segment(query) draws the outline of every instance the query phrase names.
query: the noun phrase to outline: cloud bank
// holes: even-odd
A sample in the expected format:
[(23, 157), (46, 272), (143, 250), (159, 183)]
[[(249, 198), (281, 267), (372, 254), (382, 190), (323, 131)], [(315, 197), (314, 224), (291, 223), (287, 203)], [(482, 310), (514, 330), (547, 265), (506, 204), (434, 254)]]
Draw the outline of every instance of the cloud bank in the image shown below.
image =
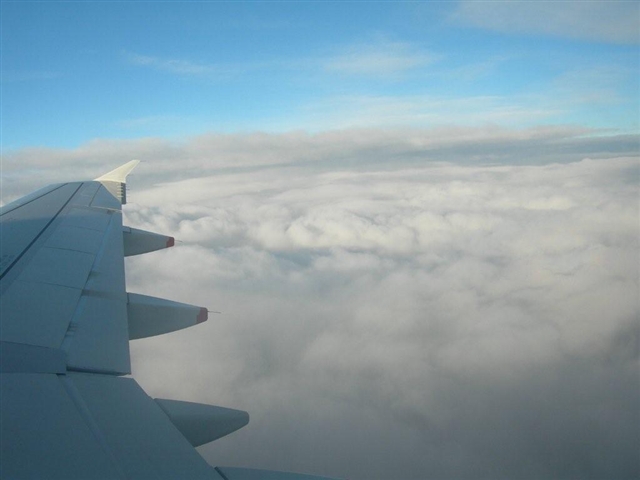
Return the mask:
[(364, 128), (323, 131), (315, 134), (299, 131), (271, 134), (258, 132), (229, 134), (211, 133), (176, 141), (153, 137), (129, 140), (97, 139), (73, 149), (35, 147), (5, 152), (2, 157), (2, 202), (6, 203), (51, 182), (92, 178), (109, 166), (120, 164), (129, 159), (137, 158), (150, 165), (142, 176), (137, 169), (132, 175), (131, 192), (160, 183), (257, 168), (267, 169), (305, 166), (313, 169), (326, 171), (377, 167), (383, 169), (416, 166), (441, 162), (461, 164), (539, 164), (575, 162), (585, 158), (607, 158), (637, 155), (640, 148), (640, 136), (573, 126), (540, 126), (524, 129), (510, 129), (488, 124), (481, 127), (447, 126), (425, 129), (412, 128), (398, 129)]
[(640, 472), (639, 285), (639, 160), (636, 137), (587, 137), (588, 131), (564, 127), (514, 131), (489, 128), (398, 132), (361, 130), (303, 134), (205, 135), (177, 145), (152, 139), (129, 142), (99, 142), (74, 151), (15, 152), (5, 170), (19, 183), (25, 178), (19, 167), (50, 176), (51, 157), (69, 155), (68, 167), (100, 173), (96, 162), (115, 159), (131, 148), (147, 160), (132, 178), (126, 217), (129, 225), (174, 235), (181, 243), (176, 248), (126, 260), (128, 290), (201, 304), (222, 312), (204, 324), (179, 333), (132, 342), (134, 376), (152, 396), (189, 400), (245, 409), (252, 415), (249, 426), (200, 450), (210, 463), (299, 471), (359, 479), (491, 478), (496, 479), (636, 478)]

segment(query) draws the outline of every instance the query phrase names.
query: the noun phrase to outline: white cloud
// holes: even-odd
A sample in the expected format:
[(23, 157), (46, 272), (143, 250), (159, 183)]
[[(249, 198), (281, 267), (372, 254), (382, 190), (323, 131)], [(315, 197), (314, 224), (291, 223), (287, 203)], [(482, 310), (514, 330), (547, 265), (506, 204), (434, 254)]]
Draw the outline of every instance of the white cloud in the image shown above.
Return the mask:
[[(493, 472), (500, 478), (566, 478), (579, 471), (581, 477), (629, 476), (638, 472), (634, 419), (638, 415), (637, 338), (639, 262), (638, 185), (627, 177), (638, 168), (638, 157), (537, 166), (458, 166), (447, 164), (325, 172), (305, 168), (285, 177), (280, 169), (242, 171), (176, 183), (141, 192), (127, 215), (137, 225), (178, 235), (188, 246), (129, 262), (130, 286), (211, 304), (226, 313), (189, 335), (160, 338), (133, 346), (138, 376), (151, 392), (171, 393), (170, 384), (177, 384), (183, 397), (242, 406), (252, 411), (252, 422), (245, 432), (202, 450), (211, 461), (302, 470), (358, 478), (476, 477), (477, 472)], [(213, 364), (192, 372), (187, 382), (170, 349), (189, 349), (185, 363)], [(162, 190), (171, 192), (171, 205), (162, 206)], [(592, 459), (577, 468), (571, 458)], [(414, 458), (402, 450), (409, 441)], [(552, 454), (566, 451), (570, 459)], [(550, 446), (540, 451), (538, 441)], [(323, 451), (323, 462), (313, 460)]]
[(496, 2), (461, 1), (452, 16), (452, 20), (459, 23), (501, 32), (516, 34), (540, 34), (602, 42), (637, 44), (640, 40), (640, 10), (637, 2), (613, 1), (578, 1), (556, 2), (512, 1)]
[[(33, 148), (4, 152), (2, 159), (2, 199), (5, 203), (51, 182), (91, 178), (108, 169), (133, 158), (141, 159), (148, 168), (144, 175), (139, 174), (139, 169), (133, 172), (129, 198), (135, 199), (141, 190), (151, 185), (171, 181), (172, 185), (160, 187), (164, 199), (172, 199), (187, 194), (183, 201), (195, 201), (213, 194), (224, 196), (240, 191), (266, 191), (291, 181), (291, 177), (304, 182), (298, 167), (304, 166), (343, 175), (345, 168), (359, 169), (390, 164), (406, 167), (423, 165), (427, 162), (451, 162), (469, 164), (502, 164), (512, 162), (514, 157), (527, 164), (576, 161), (586, 157), (606, 158), (638, 155), (638, 135), (603, 135), (599, 132), (579, 127), (551, 126), (522, 129), (510, 129), (487, 125), (482, 127), (451, 127), (391, 129), (368, 128), (326, 131), (315, 134), (299, 131), (271, 134), (264, 133), (228, 134), (210, 133), (178, 141), (155, 138), (128, 140), (97, 139), (73, 149)], [(203, 179), (255, 168), (269, 170), (278, 169), (278, 176), (268, 181), (261, 177), (252, 178), (250, 185), (232, 176), (212, 192)], [(189, 181), (184, 185), (174, 183), (180, 180)]]
[(638, 173), (640, 168), (636, 137), (589, 137), (587, 130), (563, 127), (511, 130), (487, 127), (397, 131), (363, 130), (284, 134), (207, 135), (176, 143), (153, 139), (127, 142), (99, 141), (73, 151), (46, 150), (15, 152), (3, 160), (4, 174), (23, 186), (27, 170), (51, 181), (74, 170), (90, 178), (102, 172), (99, 164), (141, 155), (154, 160), (141, 164), (130, 179), (130, 204), (125, 207), (128, 224), (173, 235), (183, 242), (173, 249), (126, 260), (128, 290), (204, 305), (223, 312), (201, 326), (132, 344), (133, 374), (151, 395), (243, 408), (251, 412), (251, 423), (244, 430), (200, 449), (212, 464), (239, 465), (310, 472), (357, 479), (408, 478), (632, 478), (638, 474), (638, 317), (639, 253)]

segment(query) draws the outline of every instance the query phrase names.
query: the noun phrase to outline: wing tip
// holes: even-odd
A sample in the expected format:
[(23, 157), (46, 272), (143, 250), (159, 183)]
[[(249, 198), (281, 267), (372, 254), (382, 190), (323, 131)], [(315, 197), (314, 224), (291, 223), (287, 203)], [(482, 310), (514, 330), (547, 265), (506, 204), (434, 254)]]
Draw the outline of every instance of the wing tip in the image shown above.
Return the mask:
[(132, 160), (103, 175), (95, 179), (95, 181), (106, 182), (104, 181), (109, 181), (122, 183), (126, 183), (126, 178), (131, 171), (140, 163), (140, 160)]

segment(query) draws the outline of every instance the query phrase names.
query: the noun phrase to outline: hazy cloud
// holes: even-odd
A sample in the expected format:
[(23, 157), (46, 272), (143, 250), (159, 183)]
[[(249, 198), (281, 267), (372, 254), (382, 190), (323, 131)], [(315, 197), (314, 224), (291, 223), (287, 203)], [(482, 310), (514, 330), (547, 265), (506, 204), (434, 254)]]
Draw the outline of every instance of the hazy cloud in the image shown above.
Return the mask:
[(216, 71), (214, 66), (196, 63), (190, 61), (178, 59), (170, 59), (131, 53), (126, 56), (130, 63), (137, 66), (148, 67), (173, 73), (188, 75), (197, 75), (210, 74)]
[(516, 34), (540, 34), (603, 42), (638, 44), (640, 40), (640, 8), (637, 2), (613, 1), (590, 1), (544, 2), (520, 1), (492, 2), (461, 1), (451, 17), (455, 22), (495, 31)]
[(326, 56), (313, 56), (287, 60), (274, 58), (268, 61), (252, 62), (238, 62), (230, 64), (195, 62), (189, 60), (146, 55), (130, 52), (126, 53), (126, 59), (129, 64), (140, 67), (149, 68), (177, 75), (215, 79), (222, 79), (251, 71), (291, 71), (291, 75), (341, 74), (359, 76), (370, 76), (389, 79), (396, 79), (410, 71), (434, 62), (440, 57), (436, 54), (425, 52), (406, 42), (397, 42), (377, 38), (370, 41), (340, 47), (333, 54)]
[[(606, 158), (638, 155), (640, 139), (637, 135), (609, 135), (582, 127), (560, 126), (542, 126), (524, 129), (510, 129), (488, 125), (483, 127), (441, 127), (426, 129), (353, 129), (328, 131), (312, 134), (300, 130), (271, 135), (262, 132), (230, 134), (210, 133), (178, 141), (155, 138), (124, 140), (97, 139), (73, 149), (33, 148), (4, 152), (2, 159), (2, 201), (6, 203), (50, 182), (92, 178), (107, 165), (118, 165), (128, 159), (137, 158), (149, 163), (149, 167), (143, 176), (135, 169), (130, 193), (135, 196), (139, 190), (160, 182), (219, 175), (226, 172), (304, 166), (320, 170), (362, 169), (376, 166), (382, 169), (416, 166), (434, 162), (451, 162), (469, 164), (500, 164), (517, 162), (525, 164), (544, 164), (552, 162), (572, 162), (588, 157)], [(173, 195), (174, 185), (165, 187), (165, 193)], [(253, 188), (267, 188), (260, 182), (252, 184)], [(233, 188), (250, 188), (242, 184)], [(176, 189), (175, 195), (185, 193)], [(58, 166), (51, 172), (51, 164)], [(205, 188), (202, 195), (209, 194)]]
[(400, 126), (415, 127), (431, 127), (450, 123), (452, 118), (456, 119), (456, 125), (484, 125), (488, 124), (519, 125), (539, 124), (564, 112), (557, 106), (533, 96), (525, 96), (518, 98), (507, 98), (499, 96), (474, 96), (453, 98), (424, 95), (344, 95), (331, 98), (326, 98), (306, 106), (302, 113), (312, 120), (304, 120), (313, 125), (313, 121), (320, 126), (330, 125), (334, 128), (373, 127), (387, 128)]
[(138, 53), (129, 52), (125, 54), (126, 62), (134, 66), (151, 69), (176, 75), (187, 77), (202, 78), (212, 80), (228, 80), (256, 66), (250, 66), (246, 64), (228, 64), (196, 62), (187, 59), (171, 58), (138, 54)]
[(117, 122), (117, 126), (126, 129), (136, 129), (148, 127), (162, 128), (166, 128), (172, 125), (183, 123), (190, 119), (183, 117), (168, 115), (151, 115), (149, 116), (125, 119)]
[(396, 42), (385, 40), (378, 40), (364, 43), (349, 46), (339, 53), (323, 61), (323, 68), (329, 72), (351, 75), (369, 75), (387, 77), (395, 77), (413, 69), (427, 65), (438, 59), (437, 55), (420, 51), (410, 44), (403, 42)]

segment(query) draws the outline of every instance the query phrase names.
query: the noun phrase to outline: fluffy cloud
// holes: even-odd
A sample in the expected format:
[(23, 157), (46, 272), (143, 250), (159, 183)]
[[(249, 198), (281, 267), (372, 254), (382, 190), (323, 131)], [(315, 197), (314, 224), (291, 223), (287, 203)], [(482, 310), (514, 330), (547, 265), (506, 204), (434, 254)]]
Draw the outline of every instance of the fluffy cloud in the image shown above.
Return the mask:
[[(178, 145), (154, 140), (133, 143), (102, 142), (104, 159), (133, 147), (154, 155), (131, 179), (131, 203), (124, 208), (129, 225), (174, 235), (181, 243), (173, 249), (126, 260), (128, 290), (200, 304), (219, 311), (206, 323), (188, 330), (132, 343), (133, 375), (151, 395), (248, 409), (252, 421), (243, 430), (200, 449), (210, 463), (292, 470), (358, 479), (487, 478), (636, 478), (639, 472), (640, 368), (638, 340), (639, 236), (637, 137), (589, 137), (577, 129), (551, 128), (519, 131), (481, 129), (393, 132), (361, 131), (271, 135), (206, 135)], [(74, 158), (100, 150), (92, 144)], [(13, 159), (28, 157), (26, 152), (16, 152)]]
[(444, 164), (321, 171), (307, 166), (237, 171), (191, 179), (141, 191), (126, 212), (131, 224), (170, 233), (183, 241), (183, 247), (129, 261), (129, 287), (206, 304), (223, 312), (197, 330), (138, 342), (133, 347), (137, 377), (152, 393), (237, 406), (252, 412), (252, 423), (244, 431), (201, 450), (211, 462), (310, 471), (354, 478), (630, 478), (638, 473), (638, 260), (638, 161), (636, 157), (529, 166), (481, 166)]

